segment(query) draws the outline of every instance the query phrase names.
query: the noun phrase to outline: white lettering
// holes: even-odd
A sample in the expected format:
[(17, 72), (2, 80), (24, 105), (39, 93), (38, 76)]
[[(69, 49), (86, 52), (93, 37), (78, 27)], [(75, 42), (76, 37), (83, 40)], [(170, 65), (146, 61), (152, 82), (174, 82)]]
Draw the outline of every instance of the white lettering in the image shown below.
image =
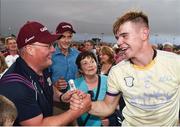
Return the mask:
[(25, 43), (29, 42), (30, 41), (35, 38), (35, 36), (31, 36), (33, 37), (27, 38), (25, 39)]
[(69, 25), (64, 25), (66, 26), (62, 26), (62, 28), (71, 28), (71, 26)]
[(39, 31), (43, 32), (47, 30), (47, 29), (48, 28), (44, 27), (39, 29), (41, 30)]

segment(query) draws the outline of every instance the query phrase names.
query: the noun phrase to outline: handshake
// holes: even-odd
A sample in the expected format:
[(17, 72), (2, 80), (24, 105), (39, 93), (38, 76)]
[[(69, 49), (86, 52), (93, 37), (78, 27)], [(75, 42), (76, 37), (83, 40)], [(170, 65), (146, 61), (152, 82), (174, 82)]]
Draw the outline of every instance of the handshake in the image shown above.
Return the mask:
[[(74, 111), (72, 112), (77, 112), (78, 114), (82, 114), (89, 111), (91, 108), (91, 99), (90, 95), (83, 92), (79, 90), (77, 90), (73, 80), (69, 80), (68, 84), (69, 84), (70, 88), (70, 90), (66, 91), (67, 92), (61, 94), (59, 98), (60, 102), (70, 103), (70, 110)], [(65, 85), (62, 87), (67, 86), (67, 82), (66, 85)], [(55, 87), (58, 88), (60, 87), (56, 87), (56, 85), (55, 84)], [(65, 84), (65, 83), (64, 81), (63, 84)]]

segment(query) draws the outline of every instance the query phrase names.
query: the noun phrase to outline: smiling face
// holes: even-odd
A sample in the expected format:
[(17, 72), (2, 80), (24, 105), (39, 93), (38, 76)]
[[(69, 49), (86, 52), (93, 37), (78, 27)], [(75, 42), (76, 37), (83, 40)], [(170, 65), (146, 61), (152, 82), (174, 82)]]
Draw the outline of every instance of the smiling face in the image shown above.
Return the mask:
[(11, 38), (13, 37), (9, 38), (6, 40), (6, 46), (8, 50), (13, 51), (17, 51), (18, 50), (17, 45), (15, 38)]
[(138, 56), (136, 55), (140, 53), (140, 52), (143, 47), (144, 40), (145, 41), (146, 41), (148, 37), (148, 32), (149, 32), (146, 26), (145, 28), (144, 25), (136, 23), (134, 23), (130, 21), (127, 22), (123, 23), (119, 28), (117, 35), (117, 43), (120, 49), (122, 50), (123, 54), (123, 58), (128, 59)]
[(149, 32), (149, 25), (148, 16), (142, 12), (131, 11), (129, 12), (128, 12), (123, 15), (116, 20), (113, 26), (113, 32), (117, 40), (117, 43), (123, 56), (123, 59), (128, 59), (142, 57), (148, 46)]
[(51, 56), (52, 58), (52, 53), (54, 53), (55, 49), (55, 47), (54, 49), (52, 42), (51, 44), (47, 44), (36, 42), (30, 45), (27, 45), (26, 48), (29, 55), (31, 56), (32, 62), (35, 66), (38, 66), (38, 68), (43, 69), (44, 69), (50, 66), (52, 63)]
[(58, 44), (60, 48), (64, 50), (68, 50), (68, 48), (69, 48), (72, 41), (73, 33), (69, 31), (67, 31), (63, 33), (61, 38), (58, 40)]
[(88, 56), (86, 57), (80, 61), (81, 69), (80, 68), (81, 73), (85, 76), (91, 76), (96, 74), (97, 70), (97, 64), (94, 58), (93, 58), (89, 56), (88, 58)]
[(97, 63), (96, 58), (93, 52), (85, 51), (83, 52), (82, 52), (77, 56), (76, 63), (77, 66), (81, 75), (86, 76), (92, 76), (96, 75), (97, 71)]
[(102, 46), (99, 52), (100, 63), (102, 64), (107, 63), (111, 64), (114, 63), (114, 52), (112, 48), (107, 46)]
[(103, 64), (104, 63), (108, 63), (110, 58), (109, 57), (107, 54), (103, 54), (101, 51), (99, 54), (100, 59), (100, 63)]

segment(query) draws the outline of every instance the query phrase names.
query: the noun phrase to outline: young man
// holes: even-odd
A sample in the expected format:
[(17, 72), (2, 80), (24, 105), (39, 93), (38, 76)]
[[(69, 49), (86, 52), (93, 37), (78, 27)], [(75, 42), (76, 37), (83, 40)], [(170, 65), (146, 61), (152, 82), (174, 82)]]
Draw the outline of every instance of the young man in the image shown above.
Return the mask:
[(111, 69), (108, 78), (108, 91), (104, 101), (99, 101), (92, 103), (92, 108), (89, 113), (100, 116), (106, 116), (110, 114), (114, 111), (117, 106), (120, 96), (122, 95), (125, 101), (126, 105), (123, 111), (124, 121), (123, 119), (122, 126), (177, 126), (179, 121), (179, 111), (180, 103), (179, 105), (180, 95), (180, 56), (176, 55), (176, 54), (153, 49), (149, 41), (149, 30), (148, 17), (141, 12), (128, 12), (116, 21), (113, 27), (113, 31), (117, 40), (119, 46), (123, 52), (123, 57), (125, 60), (119, 63)]
[(96, 52), (94, 50), (94, 42), (91, 40), (86, 40), (88, 41), (84, 41), (85, 52), (86, 51), (91, 51), (96, 54)]
[(56, 87), (60, 90), (64, 92), (67, 90), (67, 82), (71, 79), (75, 79), (75, 78), (77, 75), (78, 71), (77, 67), (75, 63), (77, 57), (79, 53), (79, 52), (77, 49), (73, 48), (70, 47), (72, 40), (73, 34), (76, 33), (71, 24), (66, 22), (62, 22), (57, 26), (56, 30), (56, 34), (60, 34), (61, 36), (58, 40), (57, 46), (55, 47), (56, 51), (53, 53), (52, 58), (52, 64), (50, 68), (50, 70), (52, 74), (52, 80)]
[[(52, 54), (55, 50), (53, 46), (53, 42), (59, 38), (59, 35), (53, 35), (48, 31), (46, 27), (41, 24), (37, 22), (27, 22), (20, 30), (18, 35), (17, 42), (20, 53), (20, 57), (16, 61), (3, 76), (0, 82), (0, 94), (4, 95), (14, 103), (18, 111), (18, 115), (14, 125), (33, 126), (46, 126), (55, 125), (53, 126), (62, 125), (66, 125), (74, 120), (89, 109), (91, 105), (89, 96), (77, 91), (69, 91), (64, 94), (60, 93), (55, 87), (53, 88), (47, 68), (52, 64), (52, 59), (51, 61)], [(53, 100), (56, 101), (70, 102), (70, 108), (66, 113), (55, 115), (57, 116), (52, 116), (53, 104)], [(75, 95), (73, 94), (77, 94), (76, 99), (70, 98)]]

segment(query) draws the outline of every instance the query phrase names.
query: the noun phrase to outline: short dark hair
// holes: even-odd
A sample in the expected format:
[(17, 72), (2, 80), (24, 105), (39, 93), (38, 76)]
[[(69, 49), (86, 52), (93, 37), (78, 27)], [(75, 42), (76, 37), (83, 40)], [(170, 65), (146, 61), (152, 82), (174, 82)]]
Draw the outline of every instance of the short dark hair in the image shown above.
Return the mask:
[(118, 18), (115, 22), (113, 26), (113, 31), (114, 35), (116, 35), (120, 26), (124, 23), (130, 21), (136, 23), (141, 23), (145, 24), (148, 29), (149, 27), (149, 25), (148, 16), (144, 14), (144, 13), (140, 11), (141, 12), (131, 11)]
[(81, 70), (81, 63), (80, 65), (81, 60), (85, 59), (87, 57), (93, 58), (96, 62), (97, 64), (97, 61), (94, 53), (90, 51), (85, 51), (83, 52), (82, 52), (78, 55), (76, 60), (76, 64), (79, 70), (80, 68)]
[(85, 40), (84, 43), (90, 43), (93, 47), (95, 43), (93, 40), (92, 40)]

